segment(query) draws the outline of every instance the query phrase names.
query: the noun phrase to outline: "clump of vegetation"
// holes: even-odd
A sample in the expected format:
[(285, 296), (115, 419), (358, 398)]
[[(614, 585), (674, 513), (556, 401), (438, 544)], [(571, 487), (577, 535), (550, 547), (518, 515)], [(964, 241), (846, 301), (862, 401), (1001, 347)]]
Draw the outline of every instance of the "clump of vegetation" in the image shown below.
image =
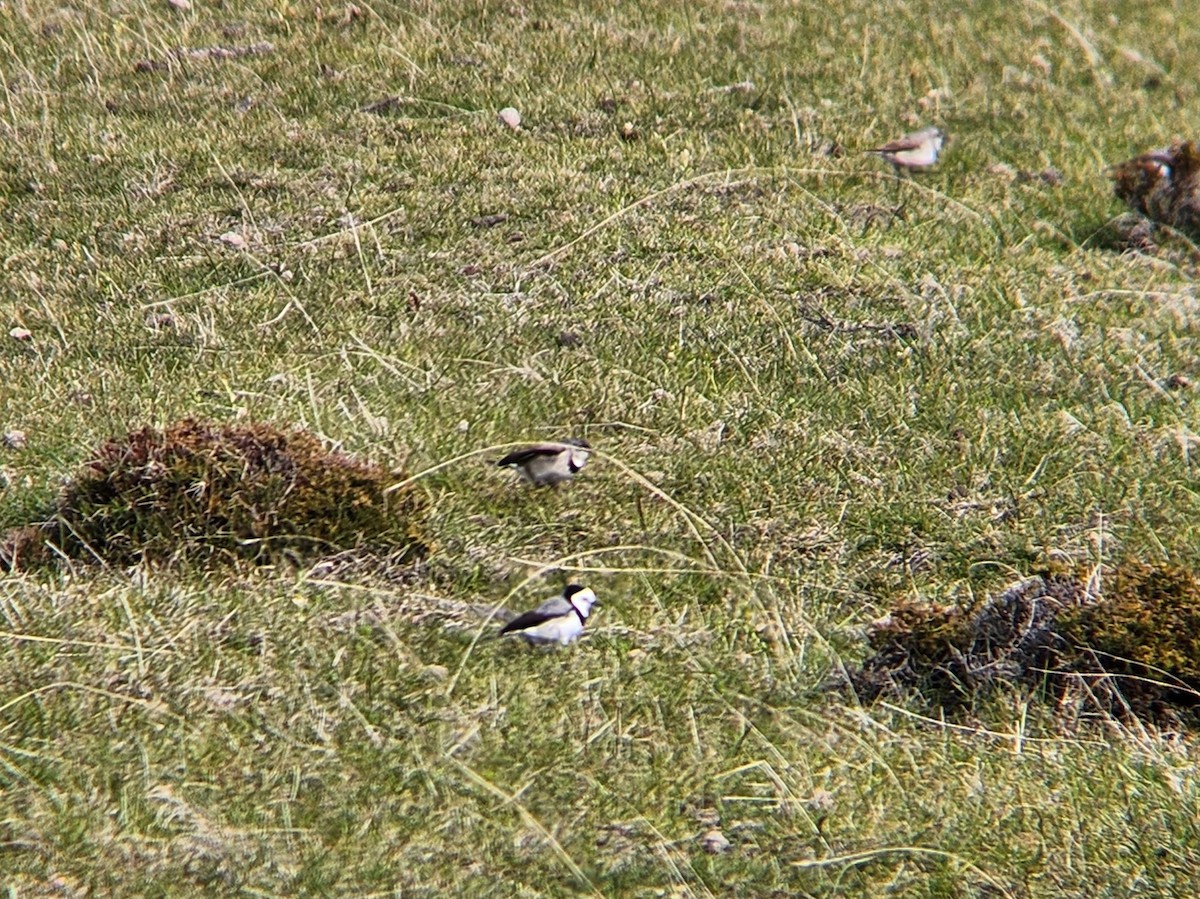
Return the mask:
[(361, 548), (384, 550), (394, 557), (413, 559), (426, 551), (422, 528), (426, 503), (417, 491), (385, 492), (396, 477), (379, 465), (326, 449), (314, 435), (264, 424), (219, 424), (188, 419), (161, 430), (149, 427), (106, 441), (63, 490), (49, 519), (41, 526), (17, 528), (0, 543), (0, 563), (5, 567), (32, 567), (53, 557), (52, 549), (68, 557), (122, 564), (141, 561), (169, 561), (177, 558), (275, 560)]
[(1111, 172), (1115, 192), (1131, 209), (1153, 221), (1195, 234), (1200, 234), (1200, 145), (1192, 141), (1177, 141), (1169, 147), (1149, 152), (1114, 166)]
[(1119, 566), (1111, 572), (1101, 600), (1061, 615), (1057, 626), (1065, 638), (1082, 653), (1094, 669), (1113, 676), (1092, 685), (1092, 691), (1107, 704), (1118, 708), (1125, 703), (1142, 717), (1169, 716), (1169, 708), (1186, 708), (1200, 712), (1200, 580), (1195, 572), (1177, 567), (1159, 567), (1133, 562)]
[(1200, 579), (1188, 570), (1129, 562), (1107, 572), (1100, 593), (1091, 592), (1086, 576), (1052, 572), (1025, 579), (972, 607), (904, 604), (871, 627), (869, 639), (873, 654), (849, 675), (851, 684), (863, 700), (915, 690), (935, 705), (954, 712), (1003, 685), (1039, 690), (1065, 707), (1167, 724), (1200, 723)]
[(1056, 653), (1064, 648), (1055, 626), (1059, 611), (1086, 602), (1086, 590), (1082, 583), (1059, 574), (1026, 578), (974, 607), (904, 604), (870, 627), (869, 642), (874, 652), (851, 676), (851, 682), (862, 699), (871, 700), (885, 693), (896, 694), (915, 687), (940, 706), (951, 708), (960, 706), (1000, 682), (1029, 680), (1054, 663)]
[(46, 540), (46, 536), (41, 527), (34, 525), (26, 525), (15, 528), (0, 536), (0, 570), (7, 571), (40, 567), (50, 562), (54, 556)]

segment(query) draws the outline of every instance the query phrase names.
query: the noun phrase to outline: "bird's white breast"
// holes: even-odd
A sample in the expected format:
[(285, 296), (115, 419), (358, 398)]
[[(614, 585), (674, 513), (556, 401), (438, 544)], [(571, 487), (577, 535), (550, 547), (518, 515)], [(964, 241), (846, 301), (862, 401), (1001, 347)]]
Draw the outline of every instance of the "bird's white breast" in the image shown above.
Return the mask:
[(578, 638), (583, 632), (583, 625), (576, 613), (572, 613), (551, 619), (529, 628), (522, 629), (518, 633), (528, 639), (540, 642), (555, 642), (566, 645)]
[(917, 167), (932, 166), (937, 160), (942, 140), (936, 138), (927, 138), (915, 147), (897, 152), (894, 155), (896, 162), (902, 165)]
[(540, 456), (530, 460), (525, 468), (527, 479), (536, 484), (552, 484), (569, 479), (572, 474), (568, 465), (570, 455), (567, 451), (549, 456)]

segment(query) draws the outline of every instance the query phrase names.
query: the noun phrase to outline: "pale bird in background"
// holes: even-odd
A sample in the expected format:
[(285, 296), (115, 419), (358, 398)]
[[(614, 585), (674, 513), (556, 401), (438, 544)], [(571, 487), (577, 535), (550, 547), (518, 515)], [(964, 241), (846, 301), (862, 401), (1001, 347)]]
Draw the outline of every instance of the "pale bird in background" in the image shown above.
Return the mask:
[(569, 480), (583, 468), (587, 461), (590, 445), (587, 441), (577, 438), (569, 438), (560, 442), (536, 444), (510, 453), (496, 462), (496, 466), (513, 468), (528, 482), (536, 487), (555, 485)]
[(582, 635), (586, 621), (593, 607), (599, 605), (597, 597), (591, 589), (578, 584), (571, 584), (564, 588), (562, 593), (544, 602), (536, 608), (523, 613), (507, 623), (499, 632), (501, 636), (515, 634), (534, 644), (554, 644), (567, 645)]
[(928, 127), (864, 152), (878, 155), (891, 164), (898, 175), (904, 170), (928, 168), (936, 163), (946, 137), (943, 131), (936, 127)]

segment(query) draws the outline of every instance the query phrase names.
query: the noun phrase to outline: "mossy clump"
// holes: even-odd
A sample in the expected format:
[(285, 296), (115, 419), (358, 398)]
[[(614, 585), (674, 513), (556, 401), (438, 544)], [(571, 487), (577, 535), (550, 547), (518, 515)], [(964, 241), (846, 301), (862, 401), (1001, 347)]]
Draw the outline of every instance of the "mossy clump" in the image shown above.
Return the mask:
[(51, 562), (54, 556), (46, 540), (46, 536), (42, 528), (36, 525), (25, 525), (13, 529), (0, 536), (0, 571), (28, 569), (41, 567)]
[(955, 709), (999, 684), (1040, 679), (1040, 672), (1053, 665), (1064, 644), (1054, 625), (1060, 612), (1086, 602), (1086, 589), (1079, 581), (1057, 573), (1030, 577), (975, 605), (964, 607), (905, 603), (869, 628), (868, 637), (873, 653), (863, 664), (849, 673), (851, 682), (861, 699), (870, 701), (885, 693), (896, 694), (915, 688), (938, 706)]
[(1076, 609), (1059, 617), (1058, 628), (1071, 643), (1092, 650), (1106, 670), (1148, 678), (1155, 681), (1200, 687), (1200, 580), (1194, 572), (1180, 567), (1160, 567), (1134, 562), (1115, 567), (1104, 582), (1102, 598), (1096, 603)]
[(1151, 151), (1114, 166), (1110, 171), (1116, 195), (1134, 211), (1157, 223), (1164, 224), (1195, 236), (1200, 234), (1200, 143), (1193, 141), (1176, 141), (1171, 146)]
[(1086, 574), (1045, 573), (1019, 582), (971, 607), (904, 604), (869, 629), (871, 656), (848, 676), (859, 697), (869, 702), (881, 695), (915, 690), (933, 705), (952, 711), (966, 707), (998, 687), (1026, 689), (1051, 698), (1061, 708), (1169, 725), (1200, 724), (1200, 580), (1194, 572), (1176, 567), (1152, 566), (1134, 560), (1106, 570), (1095, 593)]
[[(417, 490), (386, 492), (397, 478), (379, 465), (326, 449), (312, 433), (264, 424), (220, 424), (188, 419), (161, 430), (149, 426), (103, 443), (62, 491), (52, 515), (40, 526), (41, 544), (50, 543), (64, 556), (115, 564), (188, 558), (206, 561), (216, 558), (274, 561), (354, 549), (376, 550), (413, 559), (424, 553), (425, 502)], [(28, 527), (9, 533), (7, 543), (18, 551), (4, 559), (6, 566), (34, 564), (45, 557), (33, 544)]]

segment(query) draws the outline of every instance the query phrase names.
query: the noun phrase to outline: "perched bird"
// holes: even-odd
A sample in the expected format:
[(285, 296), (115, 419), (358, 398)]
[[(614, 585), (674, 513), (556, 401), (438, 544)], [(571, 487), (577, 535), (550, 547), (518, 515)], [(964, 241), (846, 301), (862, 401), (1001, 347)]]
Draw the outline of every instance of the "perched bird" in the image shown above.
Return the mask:
[(560, 442), (536, 444), (510, 453), (496, 462), (497, 466), (514, 468), (527, 481), (535, 487), (554, 485), (569, 480), (585, 466), (590, 448), (588, 441), (577, 438), (569, 438)]
[(892, 165), (898, 175), (903, 170), (918, 168), (928, 168), (937, 162), (939, 153), (945, 140), (945, 134), (938, 127), (928, 127), (864, 152), (880, 156)]
[(507, 623), (500, 631), (500, 635), (517, 634), (531, 643), (568, 645), (583, 633), (586, 620), (593, 606), (599, 605), (596, 595), (591, 589), (578, 584), (567, 585), (561, 594), (544, 602), (535, 609), (525, 612)]

